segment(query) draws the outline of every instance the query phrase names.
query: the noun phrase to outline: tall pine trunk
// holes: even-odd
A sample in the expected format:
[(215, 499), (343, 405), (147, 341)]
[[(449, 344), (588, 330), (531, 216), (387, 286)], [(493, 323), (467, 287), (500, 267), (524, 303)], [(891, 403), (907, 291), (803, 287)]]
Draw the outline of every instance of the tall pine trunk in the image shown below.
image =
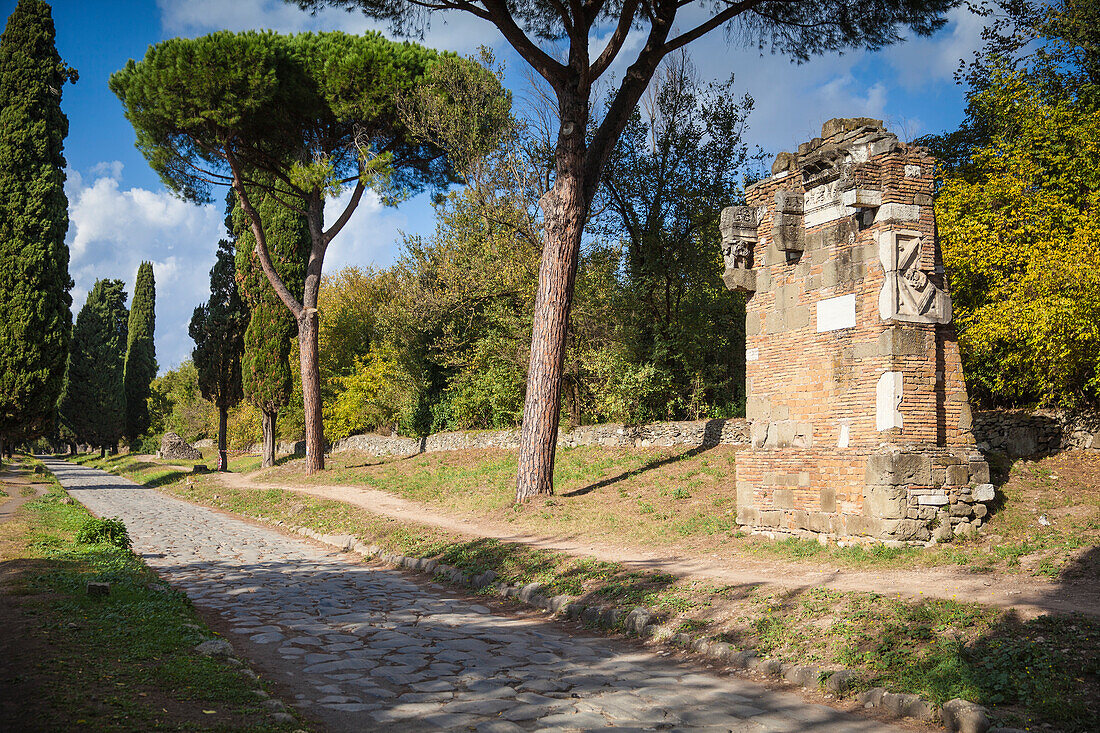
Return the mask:
[(104, 444), (100, 444), (100, 458), (101, 460), (105, 458), (106, 456), (106, 448)]
[(299, 331), (298, 335), (303, 396), (303, 404), (305, 431), (307, 474), (324, 470), (324, 447), (323, 422), (318, 352), (318, 313), (316, 308), (306, 306), (298, 319)]
[[(559, 159), (565, 159), (558, 168), (554, 186), (540, 201), (544, 220), (545, 239), (533, 317), (533, 330), (518, 461), (516, 502), (522, 502), (534, 496), (553, 494), (553, 475), (560, 410), (561, 387), (570, 310), (579, 257), (579, 250), (588, 203), (584, 190), (583, 157), (580, 140), (559, 142)], [(583, 138), (582, 134), (572, 134), (569, 138)]]
[(262, 465), (263, 468), (268, 468), (274, 466), (275, 462), (275, 428), (277, 417), (277, 411), (273, 410), (262, 410), (262, 417), (263, 446)]
[(217, 471), (228, 471), (227, 448), (226, 442), (227, 432), (228, 408), (222, 405), (219, 409), (218, 450), (218, 458)]

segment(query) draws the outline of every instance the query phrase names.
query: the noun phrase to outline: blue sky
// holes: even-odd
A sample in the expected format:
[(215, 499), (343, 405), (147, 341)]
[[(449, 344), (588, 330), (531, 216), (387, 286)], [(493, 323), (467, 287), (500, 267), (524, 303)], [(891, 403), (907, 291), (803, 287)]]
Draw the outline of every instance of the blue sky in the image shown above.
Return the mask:
[[(65, 87), (62, 105), (71, 127), (64, 149), (69, 166), (70, 244), (74, 310), (79, 309), (96, 278), (121, 278), (131, 288), (140, 260), (153, 261), (158, 285), (156, 346), (162, 372), (188, 357), (192, 345), (186, 331), (191, 310), (204, 299), (218, 239), (224, 235), (221, 205), (198, 206), (178, 200), (166, 191), (134, 146), (134, 134), (106, 80), (130, 58), (141, 58), (149, 45), (175, 36), (195, 36), (221, 29), (271, 28), (281, 32), (339, 29), (354, 33), (377, 27), (357, 14), (329, 10), (313, 17), (279, 0), (55, 0), (53, 7), (59, 53), (81, 73), (79, 83)], [(961, 8), (951, 13), (947, 27), (931, 39), (917, 39), (876, 53), (856, 52), (819, 58), (800, 66), (781, 58), (727, 44), (719, 31), (688, 47), (702, 76), (723, 79), (735, 73), (737, 93), (749, 92), (757, 102), (750, 120), (749, 141), (772, 153), (796, 148), (798, 143), (818, 135), (822, 121), (837, 116), (869, 116), (884, 119), (888, 127), (905, 139), (956, 127), (963, 117), (963, 90), (953, 83), (952, 72), (979, 45), (982, 21)], [(364, 201), (349, 225), (333, 243), (325, 262), (327, 273), (347, 265), (386, 266), (398, 255), (401, 233), (429, 233), (434, 225), (431, 209), (423, 196), (396, 209), (384, 209), (373, 198)], [(424, 43), (469, 54), (482, 44), (492, 47), (508, 68), (507, 84), (518, 91), (524, 84), (523, 65), (490, 25), (460, 14), (434, 21)], [(15, 6), (14, 0), (0, 0), (4, 20)], [(633, 38), (624, 49), (624, 58), (641, 39)]]

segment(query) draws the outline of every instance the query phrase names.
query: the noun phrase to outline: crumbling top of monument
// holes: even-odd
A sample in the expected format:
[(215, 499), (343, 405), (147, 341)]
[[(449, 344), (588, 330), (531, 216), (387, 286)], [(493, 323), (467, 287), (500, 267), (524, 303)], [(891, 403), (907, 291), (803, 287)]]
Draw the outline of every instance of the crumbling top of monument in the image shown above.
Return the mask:
[(823, 123), (821, 137), (800, 144), (797, 153), (782, 152), (777, 155), (772, 167), (772, 176), (800, 171), (809, 179), (828, 170), (839, 170), (844, 163), (859, 163), (879, 154), (901, 150), (904, 146), (895, 135), (884, 128), (881, 120), (861, 117), (857, 118), (835, 118)]

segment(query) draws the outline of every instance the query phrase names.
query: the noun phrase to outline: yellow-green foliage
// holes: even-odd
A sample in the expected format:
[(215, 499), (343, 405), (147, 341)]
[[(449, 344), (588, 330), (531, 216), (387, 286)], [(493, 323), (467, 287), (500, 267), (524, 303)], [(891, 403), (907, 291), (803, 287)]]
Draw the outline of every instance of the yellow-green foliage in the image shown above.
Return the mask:
[(999, 401), (1028, 401), (1068, 405), (1095, 398), (1100, 390), (1100, 231), (1100, 111), (1070, 96), (1052, 99), (1020, 72), (996, 71), (988, 88), (971, 97), (970, 116), (983, 120), (994, 130), (988, 141), (973, 151), (969, 163), (945, 176), (936, 203), (937, 221), (955, 294), (956, 316), (969, 381), (981, 392)]
[(349, 435), (395, 428), (400, 415), (414, 396), (413, 381), (397, 360), (392, 350), (384, 347), (373, 348), (363, 357), (356, 359), (354, 372), (347, 376), (336, 378), (338, 388), (333, 402), (325, 415), (325, 433), (332, 441)]

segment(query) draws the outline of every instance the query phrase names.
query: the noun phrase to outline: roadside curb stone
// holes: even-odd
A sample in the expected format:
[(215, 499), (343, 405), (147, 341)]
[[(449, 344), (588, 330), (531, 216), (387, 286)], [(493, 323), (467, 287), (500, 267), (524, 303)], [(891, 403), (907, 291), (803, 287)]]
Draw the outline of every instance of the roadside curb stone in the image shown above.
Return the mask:
[(945, 702), (940, 711), (940, 719), (946, 730), (952, 733), (987, 733), (991, 726), (987, 712), (983, 706), (958, 698)]
[(194, 650), (201, 655), (216, 658), (227, 658), (233, 656), (234, 652), (233, 648), (229, 642), (223, 639), (210, 639), (195, 645)]

